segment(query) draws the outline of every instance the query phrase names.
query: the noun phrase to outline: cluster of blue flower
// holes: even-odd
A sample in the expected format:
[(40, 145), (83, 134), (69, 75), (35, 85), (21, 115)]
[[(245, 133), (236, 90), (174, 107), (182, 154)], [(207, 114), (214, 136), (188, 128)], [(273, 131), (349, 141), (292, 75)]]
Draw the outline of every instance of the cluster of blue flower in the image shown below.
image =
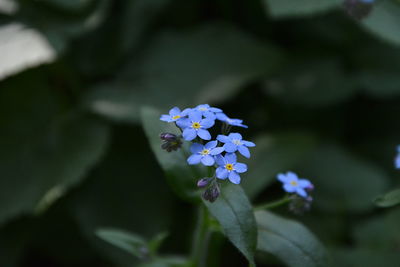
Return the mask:
[[(232, 133), (226, 135), (232, 126), (248, 128), (241, 119), (235, 119), (229, 118), (220, 108), (211, 107), (207, 104), (203, 104), (193, 108), (187, 108), (182, 111), (177, 107), (172, 108), (167, 115), (161, 115), (160, 120), (167, 122), (173, 122), (182, 130), (182, 138), (187, 141), (194, 141), (190, 148), (191, 154), (187, 159), (188, 164), (193, 165), (201, 163), (206, 166), (213, 166), (216, 168), (215, 173), (215, 177), (222, 179), (226, 179), (235, 184), (239, 184), (241, 180), (240, 174), (247, 171), (247, 164), (237, 162), (237, 157), (235, 153), (237, 152), (247, 158), (250, 158), (250, 152), (248, 147), (255, 147), (254, 143), (249, 141), (243, 140), (242, 136), (238, 133)], [(217, 135), (216, 141), (212, 139), (209, 129), (215, 125), (217, 119), (223, 123), (224, 134)], [(198, 186), (204, 186), (205, 181), (203, 178)]]
[(397, 147), (397, 156), (395, 158), (395, 165), (396, 169), (400, 169), (400, 145), (398, 146)]

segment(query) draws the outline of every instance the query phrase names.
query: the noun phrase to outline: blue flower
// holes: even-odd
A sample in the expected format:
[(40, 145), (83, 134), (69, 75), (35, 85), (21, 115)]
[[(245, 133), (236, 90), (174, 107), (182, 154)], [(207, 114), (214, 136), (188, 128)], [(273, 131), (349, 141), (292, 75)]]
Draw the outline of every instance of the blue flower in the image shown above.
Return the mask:
[(217, 113), (221, 113), (222, 111), (221, 109), (213, 107), (209, 107), (211, 106), (207, 104), (200, 104), (202, 105), (198, 105), (194, 110), (201, 112), (202, 115), (207, 118), (214, 119), (215, 121), (216, 115)]
[(211, 136), (208, 130), (206, 130), (214, 125), (215, 121), (211, 119), (207, 118), (203, 119), (202, 116), (201, 112), (196, 111), (193, 111), (189, 112), (189, 118), (184, 118), (177, 121), (177, 125), (181, 128), (183, 129), (183, 131), (182, 135), (185, 140), (190, 141), (194, 139), (198, 136), (202, 139), (206, 140), (210, 140)]
[(216, 162), (219, 166), (216, 170), (216, 174), (217, 178), (222, 179), (230, 178), (229, 179), (230, 181), (235, 184), (239, 184), (241, 180), (239, 173), (243, 173), (247, 171), (247, 165), (242, 163), (237, 163), (237, 159), (235, 154), (233, 153), (228, 153), (224, 156), (220, 155), (220, 154), (215, 157)]
[(161, 115), (160, 120), (168, 122), (174, 122), (188, 115), (189, 109), (186, 109), (182, 111), (177, 107), (173, 107), (169, 112), (169, 115)]
[(238, 133), (232, 133), (227, 136), (223, 135), (219, 135), (217, 136), (217, 140), (223, 143), (224, 143), (224, 150), (229, 153), (233, 153), (234, 152), (239, 151), (239, 153), (248, 158), (250, 158), (250, 153), (248, 147), (253, 147), (256, 145), (252, 142), (242, 140), (242, 136)]
[(305, 179), (299, 179), (297, 175), (295, 173), (291, 172), (287, 172), (286, 174), (278, 174), (277, 177), (278, 180), (283, 183), (283, 188), (286, 192), (291, 193), (295, 193), (302, 197), (307, 197), (307, 191), (308, 189), (312, 189), (314, 188), (312, 184), (309, 180)]
[(193, 154), (187, 159), (187, 162), (191, 165), (197, 164), (201, 162), (203, 164), (206, 166), (210, 166), (214, 165), (215, 161), (214, 156), (219, 154), (223, 152), (224, 149), (221, 147), (216, 147), (218, 143), (217, 141), (211, 141), (204, 145), (197, 143), (193, 143), (190, 149)]
[(234, 119), (230, 118), (225, 114), (221, 112), (222, 113), (217, 113), (216, 116), (217, 119), (230, 125), (235, 126), (246, 128), (248, 128), (248, 126), (241, 123), (244, 121), (240, 119)]
[(396, 169), (400, 169), (400, 144), (398, 147), (397, 145), (397, 150), (398, 154), (395, 159), (395, 165)]

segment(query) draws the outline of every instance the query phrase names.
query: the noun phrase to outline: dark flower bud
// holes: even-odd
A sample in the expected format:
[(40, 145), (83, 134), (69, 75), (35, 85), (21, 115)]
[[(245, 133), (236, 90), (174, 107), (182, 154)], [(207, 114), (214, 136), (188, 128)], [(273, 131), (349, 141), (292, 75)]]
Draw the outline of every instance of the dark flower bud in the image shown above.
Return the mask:
[(160, 136), (161, 140), (163, 140), (163, 145), (162, 143), (161, 148), (169, 152), (178, 150), (181, 146), (182, 144), (181, 138), (178, 136), (174, 134), (170, 133), (161, 133)]
[(203, 178), (199, 180), (198, 179), (197, 185), (199, 188), (203, 188), (203, 187), (207, 186), (210, 181), (210, 178)]
[(292, 195), (291, 197), (290, 195), (291, 201), (289, 204), (289, 210), (294, 213), (298, 215), (302, 215), (305, 212), (309, 211), (311, 208), (311, 204), (313, 200), (314, 199), (310, 196), (308, 196), (305, 198), (302, 197), (297, 195)]
[(345, 0), (343, 4), (343, 6), (347, 13), (352, 17), (356, 19), (362, 19), (369, 15), (372, 10), (374, 1), (372, 0)]
[(314, 185), (310, 183), (305, 189), (306, 192), (311, 193), (314, 189)]
[(209, 187), (204, 191), (203, 195), (202, 195), (204, 199), (212, 203), (213, 202), (218, 198), (220, 193), (220, 189), (217, 183), (214, 183), (213, 185)]

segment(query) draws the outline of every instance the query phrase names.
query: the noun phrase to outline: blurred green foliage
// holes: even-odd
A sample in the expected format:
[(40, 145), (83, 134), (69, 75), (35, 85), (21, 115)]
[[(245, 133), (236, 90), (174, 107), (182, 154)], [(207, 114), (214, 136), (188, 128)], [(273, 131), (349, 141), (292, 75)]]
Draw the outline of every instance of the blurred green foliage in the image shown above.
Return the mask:
[[(95, 234), (99, 229), (116, 228), (139, 234), (146, 241), (167, 230), (169, 235), (158, 251), (164, 255), (188, 255), (195, 216), (192, 200), (194, 195), (179, 197), (175, 195), (156, 160), (160, 158), (155, 144), (157, 136), (146, 136), (142, 127), (148, 132), (157, 130), (157, 110), (164, 113), (172, 106), (188, 107), (196, 104), (209, 103), (222, 108), (234, 117), (242, 118), (250, 127), (246, 134), (258, 144), (249, 163), (249, 171), (243, 178), (243, 187), (253, 204), (271, 200), (283, 193), (274, 179), (277, 172), (294, 170), (316, 184), (314, 207), (311, 212), (302, 217), (293, 217), (284, 207), (276, 210), (279, 214), (303, 222), (324, 244), (333, 263), (338, 266), (398, 266), (400, 256), (399, 208), (381, 209), (374, 206), (373, 199), (399, 186), (399, 174), (393, 169), (393, 160), (400, 137), (400, 4), (399, 0), (378, 0), (368, 17), (361, 22), (348, 17), (337, 0), (260, 0), (256, 1), (117, 0), (0, 0), (0, 266), (15, 267), (48, 266), (139, 266), (137, 258), (106, 243)], [(213, 266), (246, 266), (245, 258), (230, 244), (214, 234), (213, 243), (222, 253), (211, 253)], [(257, 266), (282, 266), (292, 263), (282, 255), (256, 253)], [(270, 234), (261, 235), (263, 251), (272, 252), (288, 240)], [(257, 220), (271, 219), (282, 223), (293, 224), (306, 236), (310, 233), (302, 226), (272, 214), (258, 214)], [(172, 256), (142, 266), (172, 266), (182, 259)], [(304, 252), (295, 247), (292, 253), (301, 258)], [(186, 185), (194, 190), (196, 181), (188, 180)], [(165, 159), (166, 167), (176, 163)]]

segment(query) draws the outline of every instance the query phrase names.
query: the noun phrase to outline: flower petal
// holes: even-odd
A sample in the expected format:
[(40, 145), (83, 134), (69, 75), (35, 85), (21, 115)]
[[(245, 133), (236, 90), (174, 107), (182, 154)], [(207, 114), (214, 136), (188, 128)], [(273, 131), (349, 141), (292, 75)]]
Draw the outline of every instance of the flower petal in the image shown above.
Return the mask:
[(223, 111), (222, 110), (218, 108), (212, 107), (210, 107), (209, 110), (215, 113), (219, 113)]
[(171, 122), (172, 120), (171, 116), (169, 115), (161, 115), (160, 120), (168, 122)]
[(238, 150), (240, 153), (241, 154), (245, 157), (248, 158), (250, 158), (250, 154), (249, 149), (245, 146), (243, 145), (239, 145), (241, 146), (238, 146)]
[(207, 131), (209, 130), (202, 129), (198, 129), (197, 132), (197, 134), (201, 139), (206, 140), (210, 140), (211, 138), (211, 136), (209, 132)]
[(185, 128), (182, 135), (185, 140), (190, 141), (196, 138), (197, 134), (196, 130), (195, 130), (191, 128)]
[(193, 110), (191, 108), (187, 108), (185, 109), (181, 112), (181, 116), (186, 116)]
[(223, 167), (218, 167), (216, 170), (216, 177), (221, 179), (225, 179), (227, 178), (229, 173), (228, 170), (227, 170)]
[(208, 119), (213, 120), (217, 119), (216, 118), (216, 115), (212, 112), (208, 111), (204, 111), (206, 112), (203, 112), (203, 116)]
[(227, 153), (225, 156), (226, 163), (227, 162), (232, 164), (236, 163), (237, 159), (236, 154), (232, 153)]
[(215, 119), (206, 118), (202, 120), (201, 120), (200, 124), (202, 128), (207, 129), (213, 126), (214, 126), (215, 122)]
[(242, 138), (241, 134), (237, 133), (230, 133), (229, 136), (231, 139), (242, 140)]
[(297, 189), (289, 184), (284, 184), (283, 187), (286, 192), (291, 193), (295, 192), (296, 190)]
[(194, 110), (193, 111), (189, 113), (189, 118), (191, 122), (200, 122), (202, 119), (202, 113), (198, 111)]
[(169, 113), (171, 116), (172, 117), (178, 115), (182, 114), (181, 113), (181, 110), (177, 107), (173, 107), (169, 112)]
[(212, 140), (214, 141), (211, 141), (207, 143), (206, 143), (204, 147), (207, 149), (211, 149), (216, 147), (218, 143), (216, 140)]
[(280, 182), (285, 183), (289, 183), (290, 179), (288, 178), (286, 174), (283, 174), (281, 173), (277, 175), (277, 178)]
[(225, 160), (223, 156), (219, 154), (220, 155), (216, 155), (215, 157), (216, 163), (220, 166), (224, 166), (225, 164)]
[(204, 164), (206, 166), (210, 166), (214, 165), (215, 161), (213, 157), (209, 155), (204, 155), (206, 156), (203, 156), (201, 160), (202, 164)]
[(231, 142), (227, 142), (229, 143), (225, 143), (224, 146), (223, 146), (226, 152), (231, 153), (237, 151), (237, 146)]
[(297, 189), (296, 187), (296, 193), (299, 195), (303, 197), (307, 197), (307, 195), (306, 191), (302, 188), (298, 187)]
[(245, 146), (250, 147), (255, 147), (256, 145), (252, 142), (248, 141), (244, 141), (244, 139), (242, 142)]
[(179, 127), (182, 129), (184, 129), (190, 127), (191, 123), (190, 125), (190, 120), (186, 118), (182, 118), (184, 119), (180, 119), (176, 121), (176, 123), (178, 126)]
[(217, 147), (213, 149), (210, 151), (210, 154), (215, 156), (216, 155), (221, 154), (224, 150), (224, 148), (222, 147)]
[(243, 173), (247, 171), (247, 165), (243, 163), (236, 163), (234, 166), (235, 171), (239, 173)]
[(308, 187), (312, 184), (311, 183), (309, 180), (305, 179), (299, 179), (298, 183), (299, 187), (303, 188), (303, 189)]
[(204, 146), (201, 144), (197, 143), (193, 143), (190, 148), (191, 153), (195, 154), (198, 153), (204, 149)]
[(240, 175), (234, 171), (231, 171), (229, 174), (229, 179), (232, 183), (237, 184), (239, 184), (241, 180)]
[(217, 113), (216, 116), (217, 119), (221, 121), (226, 121), (228, 117), (227, 115), (221, 112), (222, 113)]
[(232, 141), (231, 140), (228, 136), (224, 135), (218, 135), (217, 138), (217, 140), (223, 143), (227, 143)]
[(290, 181), (291, 180), (298, 181), (298, 177), (297, 174), (293, 173), (295, 172), (288, 171), (290, 172), (286, 172), (288, 173), (286, 174)]
[(202, 156), (198, 154), (194, 154), (190, 156), (187, 160), (188, 164), (193, 165), (200, 163), (200, 162), (202, 158)]

